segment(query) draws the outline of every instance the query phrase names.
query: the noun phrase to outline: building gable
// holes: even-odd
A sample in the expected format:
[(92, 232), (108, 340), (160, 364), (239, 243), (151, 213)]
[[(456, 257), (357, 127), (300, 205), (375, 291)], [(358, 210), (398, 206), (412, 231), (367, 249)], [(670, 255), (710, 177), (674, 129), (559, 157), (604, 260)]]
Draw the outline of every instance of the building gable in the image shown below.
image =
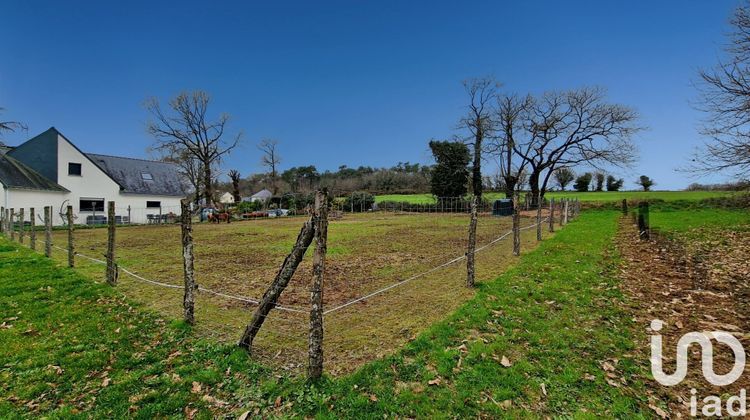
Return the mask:
[(59, 132), (53, 127), (7, 152), (7, 155), (21, 162), (49, 180), (56, 183), (58, 182), (58, 136)]

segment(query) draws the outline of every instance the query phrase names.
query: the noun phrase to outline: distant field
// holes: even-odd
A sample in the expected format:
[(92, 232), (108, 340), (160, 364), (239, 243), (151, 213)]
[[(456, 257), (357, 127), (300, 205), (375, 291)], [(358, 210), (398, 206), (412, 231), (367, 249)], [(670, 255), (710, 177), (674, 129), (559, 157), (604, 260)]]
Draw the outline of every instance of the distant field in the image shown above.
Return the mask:
[[(583, 193), (573, 192), (550, 192), (545, 195), (549, 198), (574, 197), (584, 201), (599, 201), (603, 202), (610, 201), (619, 201), (623, 199), (658, 199), (670, 201), (679, 200), (698, 200), (715, 197), (729, 196), (736, 193), (731, 192), (713, 191), (652, 191), (648, 192), (638, 191), (624, 191), (620, 192), (587, 192)], [(392, 201), (413, 203), (418, 204), (426, 204), (435, 202), (435, 198), (429, 194), (421, 194), (401, 195), (393, 194), (391, 195), (380, 195), (376, 196), (376, 202)], [(504, 193), (486, 193), (484, 196), (490, 199), (505, 198)]]

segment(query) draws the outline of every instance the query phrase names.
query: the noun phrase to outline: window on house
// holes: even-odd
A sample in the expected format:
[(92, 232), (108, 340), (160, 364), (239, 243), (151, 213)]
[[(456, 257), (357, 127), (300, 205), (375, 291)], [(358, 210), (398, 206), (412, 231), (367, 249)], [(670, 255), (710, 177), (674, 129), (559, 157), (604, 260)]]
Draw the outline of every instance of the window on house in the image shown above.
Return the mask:
[(82, 165), (79, 163), (69, 163), (68, 166), (68, 174), (72, 176), (81, 176), (82, 174)]
[(146, 203), (146, 207), (149, 208), (160, 208), (161, 206), (161, 202), (159, 201), (147, 201)]
[(82, 198), (79, 202), (79, 210), (82, 212), (104, 212), (104, 199), (94, 199)]
[(146, 181), (153, 181), (153, 179), (152, 174), (143, 172), (145, 173), (141, 173), (142, 179)]

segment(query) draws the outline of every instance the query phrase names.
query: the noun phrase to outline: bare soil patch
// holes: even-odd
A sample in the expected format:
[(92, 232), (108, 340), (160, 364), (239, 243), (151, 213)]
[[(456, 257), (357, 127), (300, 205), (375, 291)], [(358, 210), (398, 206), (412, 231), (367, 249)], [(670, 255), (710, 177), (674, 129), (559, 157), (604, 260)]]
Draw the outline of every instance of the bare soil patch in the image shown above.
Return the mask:
[[(663, 338), (663, 363), (665, 374), (674, 373), (677, 341), (685, 334), (694, 331), (726, 331), (737, 337), (746, 349), (750, 348), (750, 321), (747, 303), (750, 279), (750, 263), (747, 257), (750, 246), (750, 233), (726, 231), (718, 235), (695, 235), (688, 241), (656, 234), (651, 242), (639, 241), (636, 230), (629, 219), (622, 219), (618, 242), (623, 264), (620, 274), (634, 319), (642, 329), (637, 336), (637, 360), (642, 361), (645, 370), (650, 372), (650, 324), (653, 319), (663, 320), (664, 326), (660, 333)], [(701, 351), (699, 345), (692, 345), (689, 351), (688, 376), (683, 382), (673, 387), (662, 386), (652, 378), (644, 378), (648, 388), (648, 399), (656, 413), (661, 416), (667, 415), (678, 418), (690, 416), (691, 389), (697, 389), (699, 416), (703, 398), (709, 395), (725, 396), (737, 395), (740, 389), (750, 387), (750, 373), (747, 368), (739, 380), (729, 386), (717, 387), (704, 380), (701, 370)], [(734, 362), (733, 352), (727, 346), (714, 342), (714, 370), (718, 375), (730, 372)]]

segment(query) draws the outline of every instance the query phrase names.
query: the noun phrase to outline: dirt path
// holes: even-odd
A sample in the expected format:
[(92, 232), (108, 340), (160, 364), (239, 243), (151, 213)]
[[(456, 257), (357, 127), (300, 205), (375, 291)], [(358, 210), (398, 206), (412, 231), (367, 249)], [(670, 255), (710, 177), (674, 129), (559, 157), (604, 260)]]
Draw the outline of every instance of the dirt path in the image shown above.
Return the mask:
[[(665, 374), (674, 372), (677, 341), (685, 334), (694, 331), (726, 331), (737, 337), (746, 349), (750, 348), (750, 321), (747, 316), (748, 277), (739, 275), (747, 265), (746, 252), (750, 243), (750, 235), (739, 235), (732, 241), (723, 240), (713, 244), (680, 244), (676, 241), (658, 237), (650, 242), (638, 241), (636, 229), (628, 219), (622, 219), (617, 243), (623, 262), (621, 273), (623, 291), (628, 298), (629, 306), (640, 329), (637, 335), (636, 350), (637, 358), (649, 372), (651, 321), (657, 319), (663, 321), (663, 363)], [(685, 380), (673, 387), (662, 386), (651, 377), (645, 378), (650, 406), (661, 417), (681, 418), (690, 416), (691, 389), (697, 389), (698, 413), (700, 416), (703, 398), (709, 395), (721, 396), (724, 401), (731, 395), (738, 395), (740, 388), (750, 388), (748, 368), (735, 383), (722, 387), (712, 385), (701, 375), (700, 346), (694, 345), (689, 348), (688, 374)], [(731, 349), (714, 341), (714, 372), (724, 374), (730, 371), (734, 361)], [(695, 249), (701, 249), (700, 258), (696, 258)]]

